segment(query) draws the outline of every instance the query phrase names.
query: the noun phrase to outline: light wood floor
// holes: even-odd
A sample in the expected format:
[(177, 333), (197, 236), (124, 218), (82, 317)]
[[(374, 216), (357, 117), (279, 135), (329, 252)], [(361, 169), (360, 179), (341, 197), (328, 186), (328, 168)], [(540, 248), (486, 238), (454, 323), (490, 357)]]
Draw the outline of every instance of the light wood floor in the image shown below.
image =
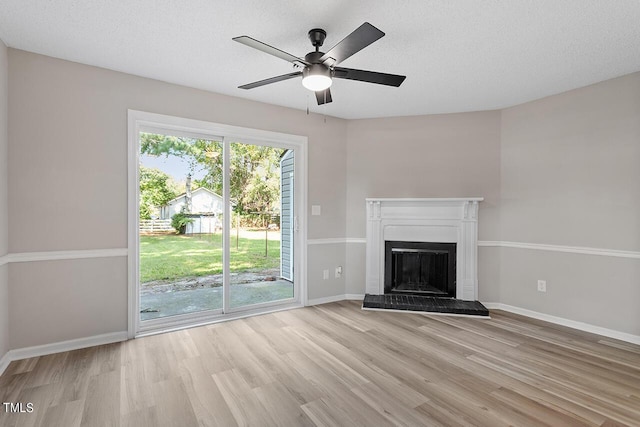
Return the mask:
[(341, 302), (260, 316), (12, 363), (0, 380), (0, 402), (32, 402), (35, 409), (31, 414), (6, 414), (0, 406), (0, 426), (235, 426), (297, 426), (318, 425), (373, 426), (402, 425), (453, 426), (464, 425), (501, 426), (640, 425), (640, 347), (492, 310), (492, 320), (363, 311), (357, 302)]

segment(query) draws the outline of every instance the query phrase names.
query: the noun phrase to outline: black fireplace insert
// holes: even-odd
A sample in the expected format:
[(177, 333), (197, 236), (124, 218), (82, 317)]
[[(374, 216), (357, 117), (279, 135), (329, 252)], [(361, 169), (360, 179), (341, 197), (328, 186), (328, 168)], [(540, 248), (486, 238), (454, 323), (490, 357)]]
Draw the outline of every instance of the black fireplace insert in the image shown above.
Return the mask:
[(385, 241), (385, 271), (384, 290), (385, 294), (413, 294), (417, 295), (456, 298), (456, 243), (449, 243)]

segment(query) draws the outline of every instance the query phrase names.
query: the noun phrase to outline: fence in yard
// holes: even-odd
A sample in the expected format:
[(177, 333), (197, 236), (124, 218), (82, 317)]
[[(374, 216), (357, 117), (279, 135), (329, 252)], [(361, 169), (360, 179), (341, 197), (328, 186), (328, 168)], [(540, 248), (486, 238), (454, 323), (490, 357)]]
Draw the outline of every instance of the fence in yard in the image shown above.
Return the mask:
[(164, 233), (171, 232), (175, 232), (175, 229), (171, 225), (171, 219), (160, 220), (162, 219), (153, 219), (151, 220), (140, 220), (140, 227), (139, 231), (141, 234)]

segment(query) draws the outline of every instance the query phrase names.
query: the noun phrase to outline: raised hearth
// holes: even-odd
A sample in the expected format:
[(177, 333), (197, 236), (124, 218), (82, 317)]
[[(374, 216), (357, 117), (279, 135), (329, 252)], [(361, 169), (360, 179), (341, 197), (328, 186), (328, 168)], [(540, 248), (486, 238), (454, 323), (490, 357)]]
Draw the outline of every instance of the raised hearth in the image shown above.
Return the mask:
[(417, 296), (418, 295), (400, 295), (396, 294), (376, 295), (366, 294), (363, 303), (363, 309), (390, 310), (396, 310), (433, 313), (442, 314), (451, 314), (466, 315), (488, 317), (490, 312), (478, 301), (466, 301), (449, 298)]

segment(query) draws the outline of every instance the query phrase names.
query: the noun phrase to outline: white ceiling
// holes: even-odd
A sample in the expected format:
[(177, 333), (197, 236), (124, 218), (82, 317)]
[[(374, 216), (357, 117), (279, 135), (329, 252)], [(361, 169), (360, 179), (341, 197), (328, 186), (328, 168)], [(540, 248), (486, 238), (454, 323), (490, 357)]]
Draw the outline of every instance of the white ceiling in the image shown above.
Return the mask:
[[(343, 118), (363, 118), (457, 112), (503, 108), (640, 70), (640, 0), (445, 0), (387, 1), (335, 0), (312, 1), (293, 0), (0, 0), (0, 38), (10, 47), (220, 93), (300, 109)], [(313, 49), (307, 37), (308, 30), (317, 26), (326, 30), (325, 52), (366, 20), (385, 32), (386, 36), (345, 61), (340, 66), (407, 75), (400, 89), (336, 79), (332, 88), (333, 103), (318, 107), (314, 96), (295, 79), (250, 90), (240, 90), (236, 86), (293, 71), (289, 63), (232, 41), (233, 36), (248, 35), (300, 57)]]

